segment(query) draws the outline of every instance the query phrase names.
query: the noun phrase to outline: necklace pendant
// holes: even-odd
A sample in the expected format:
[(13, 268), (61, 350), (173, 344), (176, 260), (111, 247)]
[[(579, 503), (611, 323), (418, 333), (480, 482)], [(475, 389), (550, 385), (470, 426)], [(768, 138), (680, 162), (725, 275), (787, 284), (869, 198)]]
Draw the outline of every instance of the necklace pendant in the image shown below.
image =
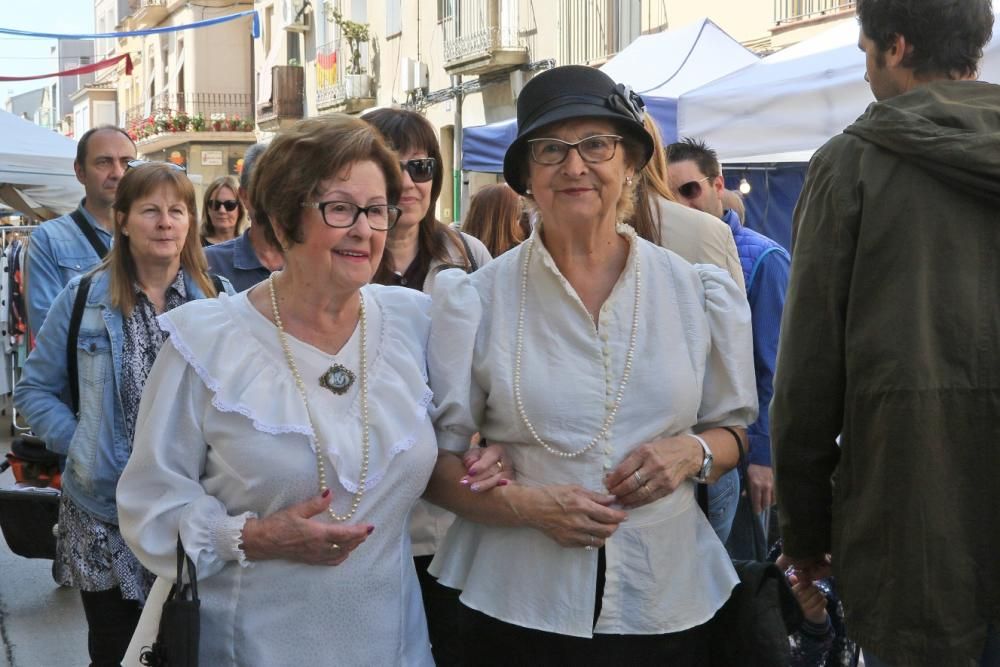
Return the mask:
[(327, 370), (319, 379), (319, 384), (333, 393), (337, 395), (342, 395), (346, 393), (354, 383), (356, 376), (352, 371), (340, 364), (336, 364)]

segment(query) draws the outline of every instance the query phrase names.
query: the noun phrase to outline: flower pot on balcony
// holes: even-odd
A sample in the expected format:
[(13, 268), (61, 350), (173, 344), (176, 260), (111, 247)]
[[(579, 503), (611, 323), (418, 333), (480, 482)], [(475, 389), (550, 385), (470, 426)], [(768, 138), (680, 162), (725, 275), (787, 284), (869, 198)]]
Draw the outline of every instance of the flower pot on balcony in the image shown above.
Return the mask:
[(345, 76), (345, 96), (350, 99), (356, 99), (372, 97), (371, 90), (371, 76), (367, 74), (349, 74)]
[(221, 131), (222, 127), (222, 121), (212, 121), (212, 127), (214, 131)]

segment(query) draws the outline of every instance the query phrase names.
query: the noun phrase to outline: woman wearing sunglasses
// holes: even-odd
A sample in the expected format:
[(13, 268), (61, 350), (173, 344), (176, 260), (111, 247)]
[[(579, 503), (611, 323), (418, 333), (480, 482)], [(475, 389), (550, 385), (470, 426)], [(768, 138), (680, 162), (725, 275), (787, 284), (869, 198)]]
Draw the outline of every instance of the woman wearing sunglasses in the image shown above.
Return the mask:
[(246, 221), (244, 208), (237, 194), (239, 185), (234, 176), (224, 176), (216, 179), (206, 188), (203, 201), (201, 238), (203, 246), (209, 246), (236, 238), (241, 233)]
[[(217, 296), (199, 241), (194, 187), (180, 168), (173, 164), (132, 161), (118, 186), (114, 210), (113, 244), (105, 260), (92, 272), (82, 277), (90, 284), (84, 301), (78, 301), (82, 278), (73, 279), (53, 303), (14, 393), (15, 405), (51, 449), (67, 456), (60, 507), (54, 576), (60, 583), (80, 589), (89, 632), (88, 643), (91, 664), (100, 667), (120, 664), (153, 578), (123, 541), (116, 509), (116, 482), (132, 453), (141, 396), (157, 353), (167, 336), (157, 317), (189, 301)], [(77, 364), (78, 410), (66, 398), (71, 392), (68, 364)], [(74, 320), (79, 327), (74, 348), (67, 350), (70, 326)]]
[[(703, 665), (708, 643), (707, 623), (726, 601), (738, 580), (727, 553), (696, 502), (695, 489), (736, 465), (746, 426), (757, 412), (748, 306), (744, 294), (722, 269), (691, 263), (639, 237), (630, 225), (636, 178), (654, 151), (639, 97), (595, 68), (567, 65), (542, 72), (526, 85), (517, 102), (518, 135), (504, 156), (504, 180), (535, 209), (539, 222), (528, 239), (471, 276), (452, 270), (439, 275), (433, 296), (428, 362), (440, 454), (426, 496), (459, 514), (430, 568), (444, 585), (462, 589), (463, 621), (458, 624), (470, 664), (634, 664)], [(463, 442), (477, 430), (488, 442), (504, 444), (516, 470), (516, 482), (479, 494), (461, 494)]]

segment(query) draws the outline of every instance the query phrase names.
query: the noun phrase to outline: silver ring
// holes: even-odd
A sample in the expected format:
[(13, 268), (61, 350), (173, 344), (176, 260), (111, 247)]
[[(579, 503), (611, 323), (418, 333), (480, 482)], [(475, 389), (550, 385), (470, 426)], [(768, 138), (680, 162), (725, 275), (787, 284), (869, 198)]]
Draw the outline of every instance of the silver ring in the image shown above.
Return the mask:
[(594, 536), (588, 533), (589, 544), (585, 546), (585, 550), (591, 551), (595, 549), (596, 542)]
[(633, 472), (633, 476), (639, 487), (643, 487), (643, 481), (638, 469)]
[(595, 550), (595, 547), (591, 545), (587, 545), (583, 548), (588, 551), (592, 551)]
[(341, 550), (341, 546), (340, 545), (335, 543), (331, 543), (329, 547), (331, 551), (335, 552), (339, 552)]

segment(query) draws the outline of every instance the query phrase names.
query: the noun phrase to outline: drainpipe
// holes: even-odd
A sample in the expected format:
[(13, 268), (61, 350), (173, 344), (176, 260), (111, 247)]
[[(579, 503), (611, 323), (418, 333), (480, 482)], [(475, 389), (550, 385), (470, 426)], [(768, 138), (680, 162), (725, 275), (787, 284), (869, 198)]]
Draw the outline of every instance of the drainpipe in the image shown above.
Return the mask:
[(462, 140), (463, 136), (462, 113), (463, 95), (461, 91), (462, 75), (453, 75), (452, 80), (452, 87), (455, 92), (455, 110), (454, 114), (453, 149), (453, 223), (459, 223), (461, 219), (462, 191), (463, 172), (462, 167)]

